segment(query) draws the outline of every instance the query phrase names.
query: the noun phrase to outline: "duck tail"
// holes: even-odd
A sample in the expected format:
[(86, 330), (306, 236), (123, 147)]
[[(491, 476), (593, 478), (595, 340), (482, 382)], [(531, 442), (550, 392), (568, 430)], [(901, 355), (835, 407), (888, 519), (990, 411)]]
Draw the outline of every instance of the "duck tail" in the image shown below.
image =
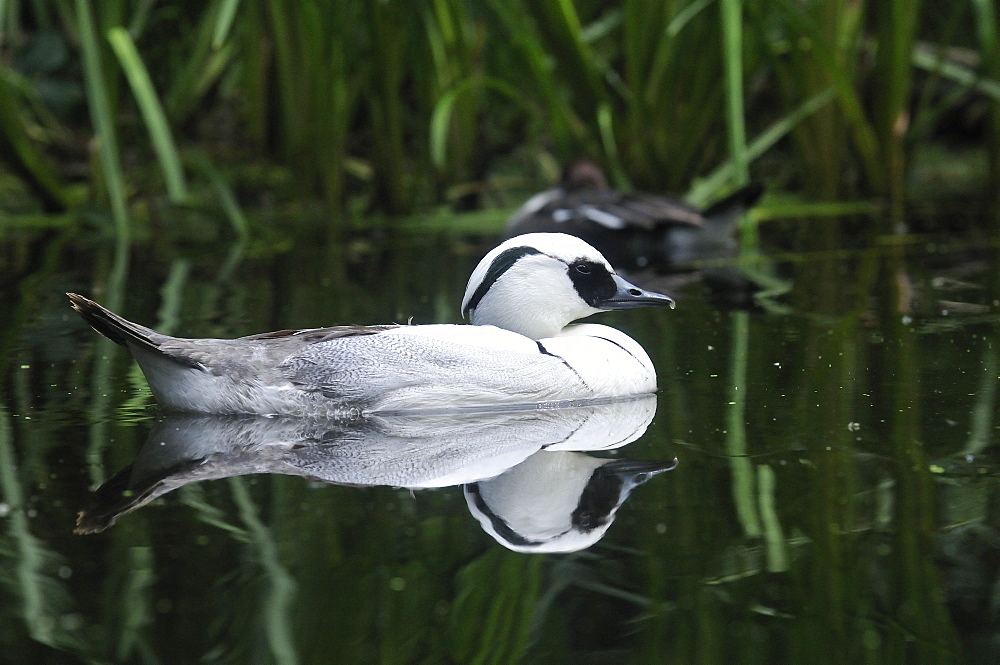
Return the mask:
[[(140, 474), (138, 483), (136, 480), (135, 464), (129, 464), (108, 479), (95, 490), (88, 505), (78, 513), (74, 533), (83, 535), (100, 533), (114, 525), (119, 518), (145, 505), (174, 488), (163, 482), (164, 476), (157, 476), (147, 479)], [(170, 473), (179, 473), (187, 470), (187, 464), (177, 468), (172, 468), (165, 475), (169, 477)], [(191, 462), (190, 467), (196, 467), (202, 464), (203, 460)]]
[(94, 301), (74, 293), (67, 293), (72, 306), (94, 330), (117, 344), (127, 347), (131, 346), (138, 346), (161, 354), (160, 343), (167, 337), (150, 329), (122, 318)]
[(149, 501), (148, 492), (137, 496), (129, 490), (129, 483), (134, 465), (130, 464), (100, 485), (93, 496), (89, 505), (78, 513), (74, 533), (79, 534), (92, 534), (101, 532), (112, 526), (120, 515)]

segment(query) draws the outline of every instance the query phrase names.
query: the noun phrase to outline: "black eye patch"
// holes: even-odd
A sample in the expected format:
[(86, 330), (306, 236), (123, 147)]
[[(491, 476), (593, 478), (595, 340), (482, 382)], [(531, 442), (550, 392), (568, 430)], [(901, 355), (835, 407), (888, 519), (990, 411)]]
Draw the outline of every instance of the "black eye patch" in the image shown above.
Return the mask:
[(528, 255), (541, 254), (539, 250), (526, 246), (510, 248), (499, 254), (492, 262), (483, 279), (462, 311), (463, 316), (467, 316), (470, 311), (476, 309), (479, 303), (496, 281), (521, 258)]
[(577, 292), (584, 301), (589, 305), (596, 307), (601, 303), (611, 299), (617, 292), (617, 288), (607, 268), (601, 263), (585, 259), (578, 259), (568, 264), (568, 274)]
[(599, 467), (593, 473), (581, 496), (578, 504), (571, 517), (573, 526), (579, 530), (585, 532), (600, 527), (609, 521), (611, 512), (618, 504), (623, 486), (623, 480), (615, 474)]

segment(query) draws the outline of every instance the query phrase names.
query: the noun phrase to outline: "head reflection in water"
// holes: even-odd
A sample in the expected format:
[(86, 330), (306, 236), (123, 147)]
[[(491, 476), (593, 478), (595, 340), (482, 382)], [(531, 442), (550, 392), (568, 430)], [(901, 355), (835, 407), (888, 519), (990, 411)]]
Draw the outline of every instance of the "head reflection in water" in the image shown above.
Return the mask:
[(464, 485), (470, 509), (489, 534), (506, 547), (523, 552), (562, 552), (585, 548), (600, 540), (631, 489), (676, 464), (597, 458), (580, 451), (611, 450), (636, 440), (644, 433), (655, 412), (655, 395), (561, 408), (537, 408), (491, 412), (382, 416), (349, 422), (311, 419), (174, 415), (158, 423), (134, 463), (118, 472), (96, 490), (89, 505), (78, 515), (77, 533), (96, 533), (112, 526), (120, 517), (173, 490), (191, 482), (260, 473), (296, 475), (323, 482), (351, 486), (391, 486), (416, 489)]
[(521, 552), (572, 552), (590, 547), (603, 537), (613, 520), (616, 511), (634, 488), (656, 475), (674, 468), (677, 459), (668, 462), (600, 459), (583, 453), (541, 451), (496, 478), (465, 485), (464, 491), (469, 508), (487, 533), (507, 548)]

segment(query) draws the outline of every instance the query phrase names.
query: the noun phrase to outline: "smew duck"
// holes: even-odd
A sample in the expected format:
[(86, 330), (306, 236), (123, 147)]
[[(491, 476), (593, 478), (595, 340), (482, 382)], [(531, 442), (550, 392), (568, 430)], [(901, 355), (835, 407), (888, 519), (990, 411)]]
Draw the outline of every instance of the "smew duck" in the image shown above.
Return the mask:
[(463, 299), (462, 312), (473, 325), (450, 324), (349, 326), (269, 332), (235, 339), (185, 339), (168, 336), (122, 318), (81, 295), (68, 294), (74, 309), (98, 332), (129, 349), (142, 370), (158, 403), (167, 410), (216, 414), (247, 414), (345, 418), (400, 411), (464, 409), (618, 397), (652, 392), (656, 388), (654, 367), (641, 345), (617, 329), (597, 324), (569, 324), (599, 311), (674, 305), (670, 297), (638, 288), (620, 277), (601, 254), (582, 240), (568, 235), (541, 233), (511, 238), (487, 254), (473, 271)]
[(511, 411), (381, 415), (376, 413), (360, 420), (241, 416), (171, 413), (156, 422), (133, 462), (104, 481), (78, 516), (77, 533), (95, 533), (110, 527), (123, 515), (189, 483), (260, 473), (300, 476), (314, 482), (363, 487), (379, 485), (412, 489), (441, 488), (498, 478), (544, 452), (544, 463), (533, 462), (515, 475), (536, 478), (529, 497), (515, 490), (525, 484), (504, 484), (514, 492), (484, 485), (481, 493), (495, 529), (506, 533), (505, 522), (522, 535), (518, 541), (541, 539), (524, 528), (533, 513), (550, 525), (571, 523), (567, 539), (579, 544), (581, 532), (590, 535), (610, 520), (622, 487), (604, 473), (596, 474), (593, 467), (613, 463), (606, 471), (658, 467), (663, 464), (591, 457), (582, 452), (620, 448), (643, 436), (656, 411), (656, 395), (642, 395), (577, 406)]
[(505, 547), (521, 553), (570, 552), (588, 548), (602, 538), (614, 520), (616, 512), (635, 488), (655, 476), (675, 468), (678, 460), (646, 461), (599, 458), (576, 452), (541, 450), (514, 467), (495, 477), (464, 485), (463, 489), (469, 510), (488, 534)]
[(692, 270), (702, 261), (732, 256), (738, 247), (734, 231), (736, 219), (759, 199), (763, 188), (755, 184), (741, 188), (703, 210), (671, 197), (638, 191), (622, 191), (611, 188), (602, 170), (593, 161), (582, 159), (567, 164), (558, 186), (535, 195), (523, 204), (507, 222), (507, 234), (511, 236), (532, 232), (563, 232), (580, 237), (595, 247), (618, 268), (632, 270), (652, 267), (662, 271)]

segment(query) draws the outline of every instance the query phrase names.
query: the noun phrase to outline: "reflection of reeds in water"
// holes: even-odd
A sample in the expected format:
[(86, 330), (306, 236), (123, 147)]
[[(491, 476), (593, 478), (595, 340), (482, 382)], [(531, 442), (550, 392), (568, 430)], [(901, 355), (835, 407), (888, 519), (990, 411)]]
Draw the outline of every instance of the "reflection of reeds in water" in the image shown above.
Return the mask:
[(26, 498), (19, 475), (20, 466), (16, 459), (10, 415), (5, 405), (0, 404), (0, 499), (5, 510), (3, 518), (7, 526), (7, 533), (0, 536), (0, 558), (9, 562), (0, 567), (0, 584), (11, 591), (19, 600), (18, 617), (22, 619), (32, 639), (52, 647), (76, 650), (84, 646), (83, 641), (62, 623), (64, 616), (72, 609), (73, 604), (63, 580), (59, 579), (59, 569), (65, 562), (64, 558), (47, 548), (44, 542), (32, 533), (27, 509)]
[[(111, 409), (114, 404), (112, 386), (115, 360), (121, 357), (119, 347), (109, 340), (96, 340), (94, 348), (94, 355), (90, 389), (91, 393), (91, 401), (88, 415), (90, 419), (90, 442), (87, 455), (88, 463), (91, 473), (91, 480), (95, 485), (104, 481), (103, 452), (109, 441), (108, 430)], [(106, 293), (106, 301), (121, 309), (124, 302), (129, 269), (130, 251), (127, 236), (119, 236), (115, 245), (111, 269), (103, 285)]]
[[(905, 323), (900, 310), (906, 307), (901, 297), (905, 293), (900, 280), (882, 279), (886, 285), (879, 312), (888, 343), (881, 345), (875, 362), (881, 367), (875, 385), (875, 400), (883, 404), (882, 412), (886, 414), (886, 423), (876, 427), (897, 466), (909, 472), (897, 474), (894, 501), (894, 528), (891, 544), (895, 565), (891, 568), (895, 592), (890, 600), (900, 611), (897, 621), (908, 631), (933, 638), (920, 644), (920, 652), (929, 657), (938, 652), (954, 650), (957, 639), (953, 629), (948, 629), (948, 611), (941, 601), (944, 597), (942, 582), (933, 558), (928, 555), (928, 541), (935, 528), (939, 509), (922, 428), (922, 416), (925, 408), (919, 388), (921, 355), (916, 332)], [(886, 258), (882, 267), (885, 275), (901, 274), (906, 267), (901, 253), (894, 253)]]
[(257, 618), (267, 638), (268, 647), (276, 662), (285, 665), (291, 665), (298, 662), (292, 627), (293, 602), (296, 596), (296, 582), (282, 563), (280, 553), (270, 527), (259, 518), (259, 511), (248, 491), (244, 478), (230, 478), (228, 482), (236, 506), (245, 528), (244, 532), (248, 540), (248, 546), (261, 570), (263, 589), (254, 602), (258, 613)]
[[(489, 662), (489, 653), (535, 656), (568, 649), (585, 624), (593, 644), (663, 660), (725, 663), (754, 645), (728, 646), (723, 636), (752, 625), (789, 654), (788, 663), (828, 662), (832, 658), (876, 662), (941, 661), (958, 652), (934, 555), (939, 509), (953, 523), (989, 519), (995, 492), (988, 482), (939, 492), (928, 469), (930, 447), (964, 455), (988, 442), (996, 396), (995, 316), (958, 315), (903, 324), (898, 305), (906, 257), (882, 250), (865, 253), (856, 271), (837, 272), (842, 255), (811, 257), (799, 271), (793, 313), (783, 318), (751, 313), (744, 333), (732, 318), (706, 316), (694, 329), (676, 325), (677, 312), (652, 313), (637, 324), (661, 374), (661, 414), (649, 444), (683, 455), (681, 465), (669, 483), (649, 484), (612, 539), (593, 552), (567, 557), (527, 557), (485, 546), (476, 527), (443, 496), (332, 488), (316, 491), (296, 477), (180, 490), (194, 517), (154, 510), (95, 541), (106, 582), (95, 585), (53, 574), (70, 552), (44, 541), (30, 519), (5, 516), (1, 573), (34, 638), (80, 653), (169, 655), (171, 647), (191, 658), (220, 653), (234, 661), (251, 650), (262, 659), (328, 660), (333, 641), (346, 661), (432, 658)], [(748, 490), (733, 491), (735, 472), (723, 444), (733, 367), (705, 352), (691, 354), (694, 345), (715, 344), (715, 354), (746, 361), (744, 420)], [(170, 269), (160, 320), (214, 311), (215, 285), (179, 261)], [(10, 418), (5, 411), (0, 419), (0, 481), (6, 505), (23, 505), (25, 459), (12, 459)], [(971, 435), (942, 441), (927, 419), (936, 398), (969, 407)], [(984, 373), (962, 383), (961, 397), (928, 386), (925, 372), (932, 349), (945, 355), (936, 361)], [(50, 621), (82, 606), (85, 646)], [(25, 372), (10, 380), (18, 394), (10, 411), (28, 413), (35, 384)], [(50, 478), (55, 464), (29, 439), (17, 452), (38, 462), (36, 478)], [(385, 277), (392, 298), (405, 304), (413, 293), (405, 273)], [(738, 502), (757, 513), (761, 535), (747, 538), (739, 521)], [(92, 387), (110, 396), (101, 421), (123, 400), (112, 377)], [(973, 353), (952, 349), (949, 336), (987, 328), (986, 340), (967, 334)], [(79, 590), (99, 589), (106, 600), (96, 609), (82, 597), (66, 599)], [(788, 571), (774, 572), (772, 543), (784, 543)], [(312, 292), (301, 291), (291, 314), (309, 317)], [(52, 403), (65, 399), (66, 383), (53, 373)], [(773, 358), (770, 350), (786, 331), (795, 339)], [(629, 644), (594, 637), (608, 625)], [(179, 560), (198, 584), (175, 580)], [(412, 265), (433, 265), (433, 259), (413, 250)], [(156, 601), (174, 601), (175, 611), (159, 616)], [(115, 446), (100, 448), (103, 459), (128, 442), (118, 436)], [(30, 317), (17, 317), (17, 336), (30, 329)], [(683, 453), (668, 446), (686, 440)], [(29, 427), (16, 418), (17, 435)], [(779, 528), (768, 527), (770, 509)], [(565, 658), (581, 657), (582, 646)]]

